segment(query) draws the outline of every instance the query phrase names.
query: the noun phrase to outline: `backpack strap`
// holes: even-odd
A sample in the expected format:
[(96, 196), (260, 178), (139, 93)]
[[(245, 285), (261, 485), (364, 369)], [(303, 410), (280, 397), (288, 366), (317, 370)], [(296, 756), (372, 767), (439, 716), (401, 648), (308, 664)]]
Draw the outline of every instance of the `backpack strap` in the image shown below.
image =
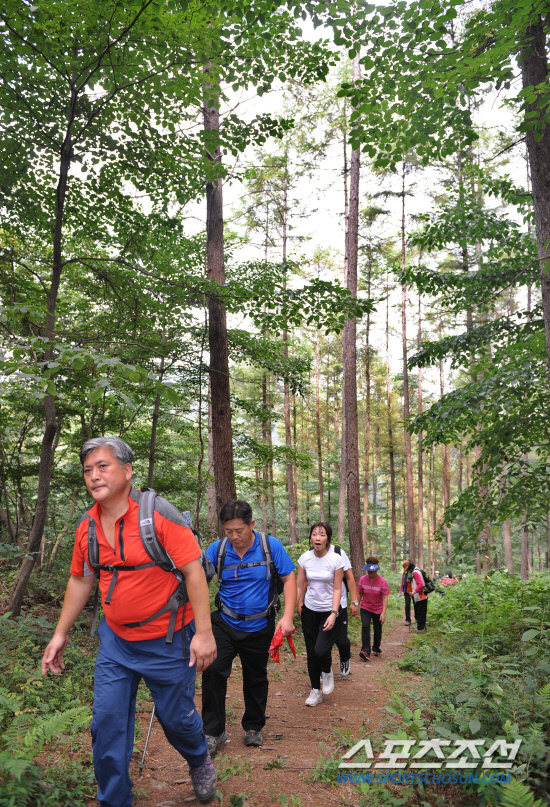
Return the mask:
[(216, 567), (216, 572), (219, 582), (221, 582), (221, 576), (224, 565), (225, 558), (227, 549), (228, 538), (225, 536), (220, 542), (218, 546), (217, 560)]
[(153, 488), (144, 488), (139, 492), (138, 509), (138, 522), (140, 535), (144, 548), (151, 559), (157, 565), (165, 571), (174, 573), (178, 580), (181, 581), (182, 576), (169, 554), (159, 541), (156, 530), (154, 517), (156, 493)]
[(270, 547), (269, 537), (265, 533), (261, 532), (259, 534), (258, 532), (260, 544), (266, 565), (266, 579), (270, 580), (273, 573), (276, 573), (276, 570), (274, 569)]
[(93, 638), (97, 627), (99, 604), (99, 550), (97, 536), (97, 530), (95, 520), (88, 516), (88, 558), (90, 567), (97, 579), (94, 595), (93, 606), (93, 613), (92, 624), (90, 630), (89, 637)]

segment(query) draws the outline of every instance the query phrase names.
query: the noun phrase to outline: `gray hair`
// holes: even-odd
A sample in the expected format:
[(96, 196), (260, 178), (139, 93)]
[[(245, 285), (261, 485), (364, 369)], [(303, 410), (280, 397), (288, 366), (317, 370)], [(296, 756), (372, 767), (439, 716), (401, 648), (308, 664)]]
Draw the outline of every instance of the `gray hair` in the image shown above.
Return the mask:
[(114, 436), (112, 437), (98, 437), (90, 439), (84, 443), (80, 452), (80, 460), (82, 465), (84, 465), (85, 460), (89, 453), (96, 449), (106, 445), (110, 447), (114, 456), (119, 462), (122, 467), (128, 463), (131, 464), (133, 461), (133, 452), (130, 446), (119, 437)]

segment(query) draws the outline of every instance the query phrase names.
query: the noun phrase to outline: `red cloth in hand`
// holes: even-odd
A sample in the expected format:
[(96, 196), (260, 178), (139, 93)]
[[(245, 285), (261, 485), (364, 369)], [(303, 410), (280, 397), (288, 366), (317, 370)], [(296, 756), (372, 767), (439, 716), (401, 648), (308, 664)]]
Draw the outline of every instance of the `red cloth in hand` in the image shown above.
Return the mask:
[[(276, 663), (280, 663), (279, 649), (284, 643), (282, 628), (278, 628), (274, 635), (268, 652), (272, 658)], [(296, 649), (292, 637), (288, 635), (287, 641), (295, 659), (296, 659)]]

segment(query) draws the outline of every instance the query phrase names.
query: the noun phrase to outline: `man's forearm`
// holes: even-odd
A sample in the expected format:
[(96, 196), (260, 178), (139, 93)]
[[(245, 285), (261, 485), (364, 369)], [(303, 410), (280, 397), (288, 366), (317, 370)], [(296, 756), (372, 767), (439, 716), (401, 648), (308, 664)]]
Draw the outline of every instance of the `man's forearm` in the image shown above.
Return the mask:
[(199, 559), (183, 567), (182, 570), (185, 576), (188, 596), (193, 612), (195, 623), (196, 633), (211, 633), (210, 599), (209, 590), (205, 575)]
[(78, 577), (71, 575), (68, 582), (66, 590), (61, 614), (55, 629), (54, 635), (67, 636), (87, 602), (95, 581), (95, 576), (82, 577)]
[(297, 597), (297, 587), (295, 575), (291, 573), (291, 576), (284, 582), (283, 587), (284, 602), (283, 619), (293, 619), (293, 615), (296, 607)]

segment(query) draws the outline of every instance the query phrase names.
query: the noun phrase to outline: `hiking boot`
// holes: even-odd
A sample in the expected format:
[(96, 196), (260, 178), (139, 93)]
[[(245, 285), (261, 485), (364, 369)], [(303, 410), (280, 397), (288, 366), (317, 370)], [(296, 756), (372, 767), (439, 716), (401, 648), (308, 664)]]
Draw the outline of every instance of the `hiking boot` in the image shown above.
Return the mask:
[(377, 656), (377, 657), (381, 656), (381, 650), (373, 650), (373, 656)]
[(321, 672), (322, 684), (322, 690), (323, 694), (327, 695), (332, 693), (334, 689), (334, 675), (332, 670), (327, 673)]
[(405, 622), (405, 626), (411, 626), (411, 622), (410, 620), (406, 620)]
[(340, 664), (340, 672), (343, 677), (345, 677), (349, 676), (350, 672), (350, 660), (346, 660), (348, 661), (341, 661)]
[(364, 661), (370, 661), (370, 653), (364, 650), (361, 650), (359, 654), (360, 659)]
[(259, 747), (262, 745), (263, 739), (262, 732), (253, 730), (246, 730), (244, 733), (244, 742), (245, 746), (254, 746)]
[(207, 752), (206, 758), (203, 764), (196, 767), (189, 766), (189, 772), (196, 798), (201, 802), (205, 803), (211, 800), (215, 796), (217, 787), (217, 777), (215, 768), (211, 758), (210, 753)]
[(312, 707), (319, 705), (322, 701), (322, 695), (320, 689), (312, 689), (308, 698), (306, 699), (305, 704)]
[(228, 735), (225, 730), (217, 737), (210, 735), (205, 735), (207, 742), (207, 748), (209, 753), (212, 758), (215, 754), (219, 745), (223, 744), (229, 741)]

